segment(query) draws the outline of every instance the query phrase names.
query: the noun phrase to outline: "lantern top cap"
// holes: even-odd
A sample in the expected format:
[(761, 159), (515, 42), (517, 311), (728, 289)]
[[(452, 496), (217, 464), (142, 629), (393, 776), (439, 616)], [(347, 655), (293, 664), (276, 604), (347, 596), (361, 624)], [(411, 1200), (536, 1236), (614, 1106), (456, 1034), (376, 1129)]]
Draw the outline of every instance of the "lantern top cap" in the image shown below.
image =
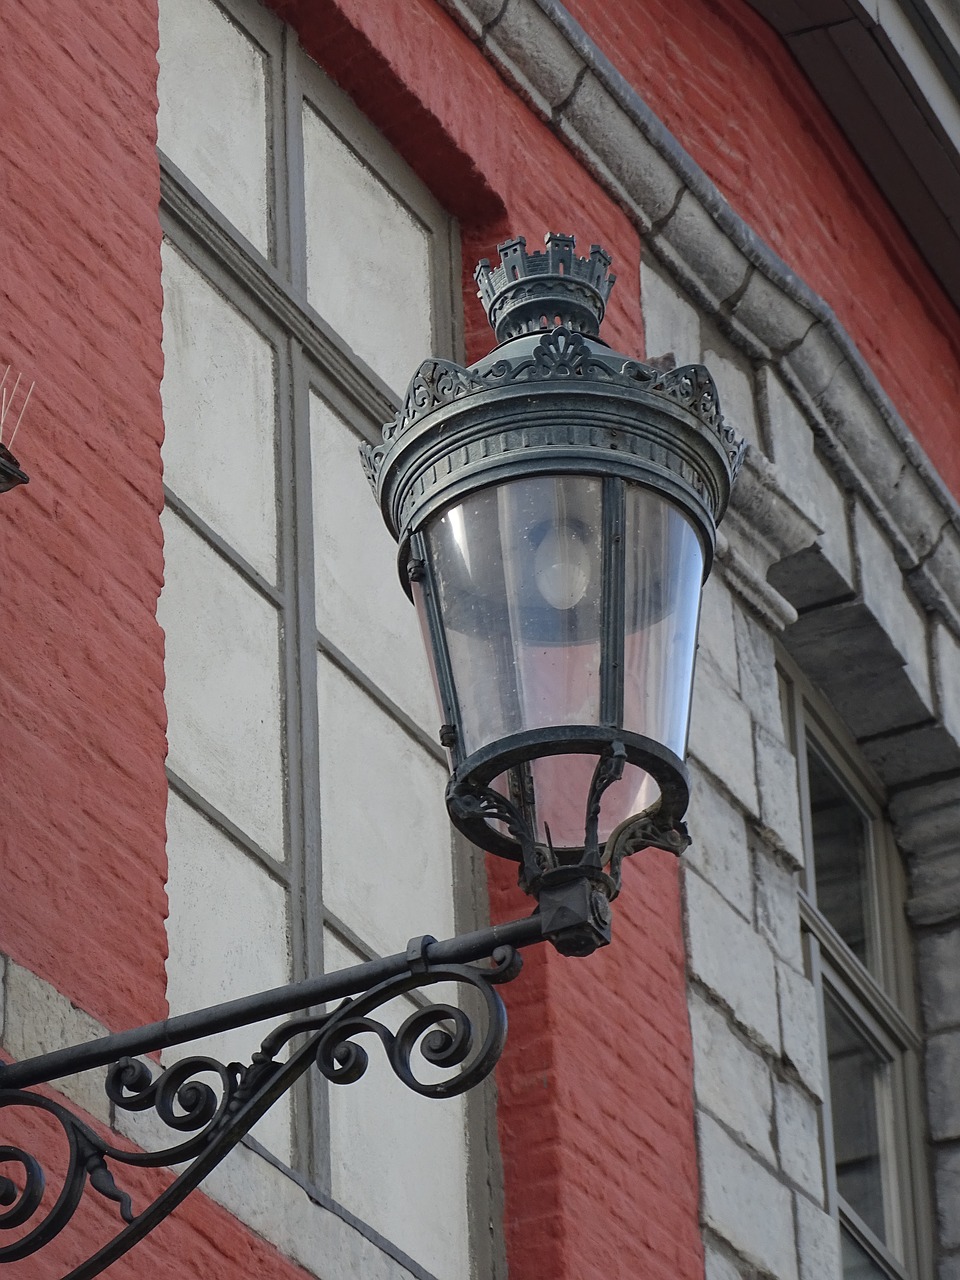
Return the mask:
[(608, 272), (612, 256), (597, 244), (592, 244), (588, 258), (575, 256), (575, 238), (571, 235), (550, 233), (545, 236), (546, 250), (527, 253), (524, 236), (499, 244), (500, 265), (492, 267), (488, 259), (481, 260), (475, 271), (479, 299), (483, 302), (498, 342), (561, 325), (572, 331), (597, 337), (607, 302), (616, 277)]

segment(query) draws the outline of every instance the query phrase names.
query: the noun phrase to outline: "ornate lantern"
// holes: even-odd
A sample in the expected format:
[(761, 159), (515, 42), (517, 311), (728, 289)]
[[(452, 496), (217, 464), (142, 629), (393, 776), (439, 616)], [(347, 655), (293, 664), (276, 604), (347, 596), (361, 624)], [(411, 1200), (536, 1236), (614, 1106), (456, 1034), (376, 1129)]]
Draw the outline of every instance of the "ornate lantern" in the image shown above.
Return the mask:
[(440, 737), (451, 758), (446, 804), (453, 824), (479, 847), (519, 862), (521, 884), (560, 931), (572, 914), (591, 922), (577, 941), (564, 934), (564, 950), (588, 951), (609, 939), (609, 902), (617, 894), (622, 856), (651, 845), (682, 852), (689, 783), (684, 765), (701, 589), (711, 565), (717, 531), (745, 445), (723, 420), (713, 379), (700, 364), (665, 372), (612, 351), (597, 335), (614, 278), (608, 253), (593, 245), (588, 259), (575, 256), (573, 236), (547, 235), (545, 252), (527, 253), (522, 237), (500, 246), (501, 265), (480, 262), (475, 277), (499, 346), (469, 369), (444, 360), (426, 360), (415, 374), (396, 419), (383, 428), (383, 444), (361, 449), (387, 525), (398, 542), (401, 580), (416, 604), (431, 661), (443, 722)]

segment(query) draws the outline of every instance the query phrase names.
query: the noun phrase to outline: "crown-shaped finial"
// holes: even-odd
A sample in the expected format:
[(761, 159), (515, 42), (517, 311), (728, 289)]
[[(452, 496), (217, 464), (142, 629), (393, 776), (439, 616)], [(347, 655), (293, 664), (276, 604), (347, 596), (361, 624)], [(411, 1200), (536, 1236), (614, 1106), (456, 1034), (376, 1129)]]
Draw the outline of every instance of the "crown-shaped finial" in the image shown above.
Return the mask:
[(599, 245), (592, 245), (589, 258), (576, 257), (574, 236), (550, 233), (545, 236), (546, 252), (527, 253), (525, 238), (517, 237), (498, 246), (502, 263), (492, 268), (488, 259), (482, 259), (475, 270), (475, 279), (491, 325), (499, 343), (523, 334), (563, 325), (572, 331), (597, 337), (607, 301), (616, 277), (608, 272), (612, 259)]

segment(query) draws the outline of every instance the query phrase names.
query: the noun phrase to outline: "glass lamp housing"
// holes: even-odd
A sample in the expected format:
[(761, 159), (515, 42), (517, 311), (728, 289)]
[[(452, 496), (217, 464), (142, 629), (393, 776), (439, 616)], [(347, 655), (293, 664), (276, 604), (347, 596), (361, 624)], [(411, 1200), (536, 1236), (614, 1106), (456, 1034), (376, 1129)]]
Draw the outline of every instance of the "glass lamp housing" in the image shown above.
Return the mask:
[(425, 361), (412, 381), (404, 404), (379, 446), (364, 448), (364, 462), (398, 546), (401, 578), (416, 604), (436, 683), (451, 771), (446, 800), (452, 821), (477, 845), (521, 862), (521, 882), (534, 893), (543, 877), (584, 867), (601, 880), (612, 855), (605, 847), (639, 814), (631, 839), (677, 848), (688, 792), (684, 765), (701, 588), (712, 561), (717, 529), (744, 446), (722, 419), (712, 378), (701, 365), (665, 372), (612, 352), (597, 336), (610, 286), (609, 257), (595, 245), (588, 259), (574, 257), (572, 236), (547, 236), (546, 252), (527, 254), (522, 239), (501, 246), (501, 266), (480, 263), (476, 276), (500, 345), (470, 369), (440, 360)]

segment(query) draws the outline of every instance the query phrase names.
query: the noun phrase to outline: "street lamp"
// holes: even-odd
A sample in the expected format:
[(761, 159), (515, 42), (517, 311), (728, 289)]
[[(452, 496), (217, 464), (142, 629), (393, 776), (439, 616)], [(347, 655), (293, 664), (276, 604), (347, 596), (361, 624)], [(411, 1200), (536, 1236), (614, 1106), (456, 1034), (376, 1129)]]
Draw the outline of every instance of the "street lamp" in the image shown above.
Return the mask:
[[(86, 1188), (115, 1202), (125, 1226), (63, 1280), (92, 1280), (161, 1222), (311, 1066), (333, 1083), (352, 1083), (364, 1073), (368, 1057), (357, 1038), (374, 1036), (403, 1083), (425, 1096), (441, 1098), (464, 1092), (489, 1075), (503, 1050), (507, 1017), (497, 987), (519, 973), (521, 948), (549, 939), (562, 953), (584, 955), (607, 943), (623, 856), (649, 846), (683, 851), (688, 785), (684, 762), (700, 595), (744, 445), (721, 417), (714, 381), (701, 365), (664, 371), (613, 352), (597, 335), (610, 289), (609, 256), (597, 246), (580, 259), (570, 236), (549, 235), (545, 252), (527, 253), (522, 238), (501, 245), (501, 265), (480, 264), (476, 276), (499, 346), (470, 368), (436, 358), (422, 363), (380, 445), (363, 447), (363, 463), (399, 548), (400, 579), (416, 604), (434, 673), (451, 773), (445, 800), (452, 821), (475, 845), (518, 863), (520, 885), (538, 904), (532, 915), (441, 942), (416, 937), (402, 953), (0, 1068), (0, 1109), (41, 1109), (60, 1126), (68, 1143), (67, 1167), (53, 1207), (42, 1207), (45, 1173), (38, 1158), (15, 1144), (0, 1147), (0, 1228), (16, 1234), (0, 1251), (0, 1263), (28, 1257), (42, 1249), (69, 1224)], [(31, 1088), (105, 1065), (109, 1100), (122, 1111), (153, 1111), (175, 1134), (175, 1145), (158, 1152), (130, 1151), (109, 1143), (64, 1104)], [(160, 1072), (138, 1057), (283, 1014), (299, 1014), (269, 1034), (247, 1066), (191, 1056)], [(479, 1016), (439, 1001), (419, 1008), (394, 1032), (371, 1015), (398, 996), (450, 981), (480, 992)], [(187, 1165), (154, 1201), (138, 1212), (113, 1177), (117, 1167)], [(416, 1055), (448, 1075), (423, 1081), (412, 1066)], [(340, 999), (331, 1013), (313, 1011)]]
[(502, 244), (500, 266), (481, 261), (475, 276), (499, 345), (471, 368), (436, 359), (422, 364), (382, 445), (362, 449), (388, 528), (398, 541), (401, 580), (415, 601), (431, 659), (452, 771), (446, 799), (451, 820), (475, 845), (518, 862), (520, 886), (539, 900), (545, 931), (561, 950), (585, 954), (609, 940), (609, 902), (617, 894), (623, 854), (652, 844), (680, 852), (688, 841), (681, 821), (689, 799), (685, 752), (701, 589), (744, 445), (721, 417), (715, 385), (702, 365), (663, 372), (613, 351), (597, 336), (611, 286), (610, 257), (597, 246), (580, 259), (571, 236), (547, 235), (545, 252), (527, 253), (523, 238)]

